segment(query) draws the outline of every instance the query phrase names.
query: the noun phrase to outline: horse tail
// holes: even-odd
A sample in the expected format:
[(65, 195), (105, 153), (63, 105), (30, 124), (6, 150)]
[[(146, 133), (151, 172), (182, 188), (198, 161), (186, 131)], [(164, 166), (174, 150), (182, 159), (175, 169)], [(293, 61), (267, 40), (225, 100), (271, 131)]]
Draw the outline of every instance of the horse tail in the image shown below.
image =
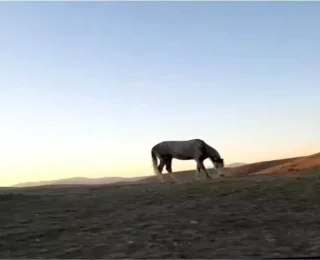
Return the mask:
[(157, 157), (153, 149), (151, 151), (152, 164), (154, 172), (158, 177), (162, 183), (164, 183), (164, 179), (162, 174), (159, 170), (157, 164)]
[(159, 171), (157, 165), (157, 158), (153, 150), (151, 151), (152, 163), (153, 170), (155, 174), (159, 175)]

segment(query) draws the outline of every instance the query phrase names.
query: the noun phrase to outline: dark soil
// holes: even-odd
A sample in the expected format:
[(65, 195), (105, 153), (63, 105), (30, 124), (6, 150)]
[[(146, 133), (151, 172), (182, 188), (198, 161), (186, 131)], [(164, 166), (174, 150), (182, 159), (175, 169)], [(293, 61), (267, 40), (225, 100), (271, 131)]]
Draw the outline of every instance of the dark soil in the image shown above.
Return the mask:
[(181, 184), (162, 184), (110, 185), (96, 187), (85, 187), (35, 188), (7, 190), (0, 195), (0, 258), (62, 258), (66, 259), (77, 258), (229, 258), (307, 256), (320, 255), (320, 178), (315, 174), (307, 176), (282, 177), (268, 176), (261, 176), (241, 178), (228, 178), (216, 180), (192, 182)]

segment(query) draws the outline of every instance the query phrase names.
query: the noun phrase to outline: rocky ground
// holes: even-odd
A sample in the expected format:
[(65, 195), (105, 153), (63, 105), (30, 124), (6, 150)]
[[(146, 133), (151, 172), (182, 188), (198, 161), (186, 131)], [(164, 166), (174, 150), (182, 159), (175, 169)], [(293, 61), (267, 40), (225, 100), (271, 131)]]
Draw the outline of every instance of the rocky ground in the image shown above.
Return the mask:
[(83, 187), (50, 187), (4, 190), (0, 196), (0, 258), (62, 258), (66, 259), (77, 258), (220, 258), (304, 256), (320, 255), (320, 178), (318, 173), (300, 176), (263, 176), (228, 178), (206, 181), (190, 182), (178, 185), (173, 183), (159, 184), (114, 185)]

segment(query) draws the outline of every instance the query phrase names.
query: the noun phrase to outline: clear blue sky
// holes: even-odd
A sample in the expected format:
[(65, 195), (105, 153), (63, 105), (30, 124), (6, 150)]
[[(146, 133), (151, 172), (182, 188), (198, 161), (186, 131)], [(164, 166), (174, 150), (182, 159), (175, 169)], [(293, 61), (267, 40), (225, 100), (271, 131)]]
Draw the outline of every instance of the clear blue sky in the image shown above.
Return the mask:
[[(165, 140), (177, 140), (201, 138), (217, 149), (227, 163), (238, 162), (248, 162), (309, 154), (319, 152), (320, 142), (320, 30), (320, 3), (287, 2), (201, 2), (101, 2), (11, 3), (0, 3), (0, 72), (0, 185), (8, 185), (19, 182), (63, 178), (75, 176), (99, 177), (104, 176), (137, 176), (151, 173), (150, 150), (155, 143)], [(195, 163), (174, 161), (173, 170), (193, 167)]]

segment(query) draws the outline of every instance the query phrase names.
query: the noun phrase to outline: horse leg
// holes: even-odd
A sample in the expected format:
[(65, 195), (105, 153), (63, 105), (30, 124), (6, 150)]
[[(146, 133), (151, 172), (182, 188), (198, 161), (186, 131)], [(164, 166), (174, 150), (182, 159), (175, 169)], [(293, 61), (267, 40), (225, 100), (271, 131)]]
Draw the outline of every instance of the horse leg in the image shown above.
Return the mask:
[(208, 179), (212, 179), (212, 178), (208, 173), (203, 163), (203, 161), (198, 161), (198, 167), (205, 172), (207, 180)]
[(195, 179), (198, 180), (199, 180), (199, 177), (201, 169), (198, 164), (197, 162), (196, 172), (195, 175)]
[(179, 181), (174, 175), (172, 172), (172, 159), (168, 159), (167, 161), (166, 159), (166, 169), (169, 174), (174, 181), (178, 183), (179, 183)]

